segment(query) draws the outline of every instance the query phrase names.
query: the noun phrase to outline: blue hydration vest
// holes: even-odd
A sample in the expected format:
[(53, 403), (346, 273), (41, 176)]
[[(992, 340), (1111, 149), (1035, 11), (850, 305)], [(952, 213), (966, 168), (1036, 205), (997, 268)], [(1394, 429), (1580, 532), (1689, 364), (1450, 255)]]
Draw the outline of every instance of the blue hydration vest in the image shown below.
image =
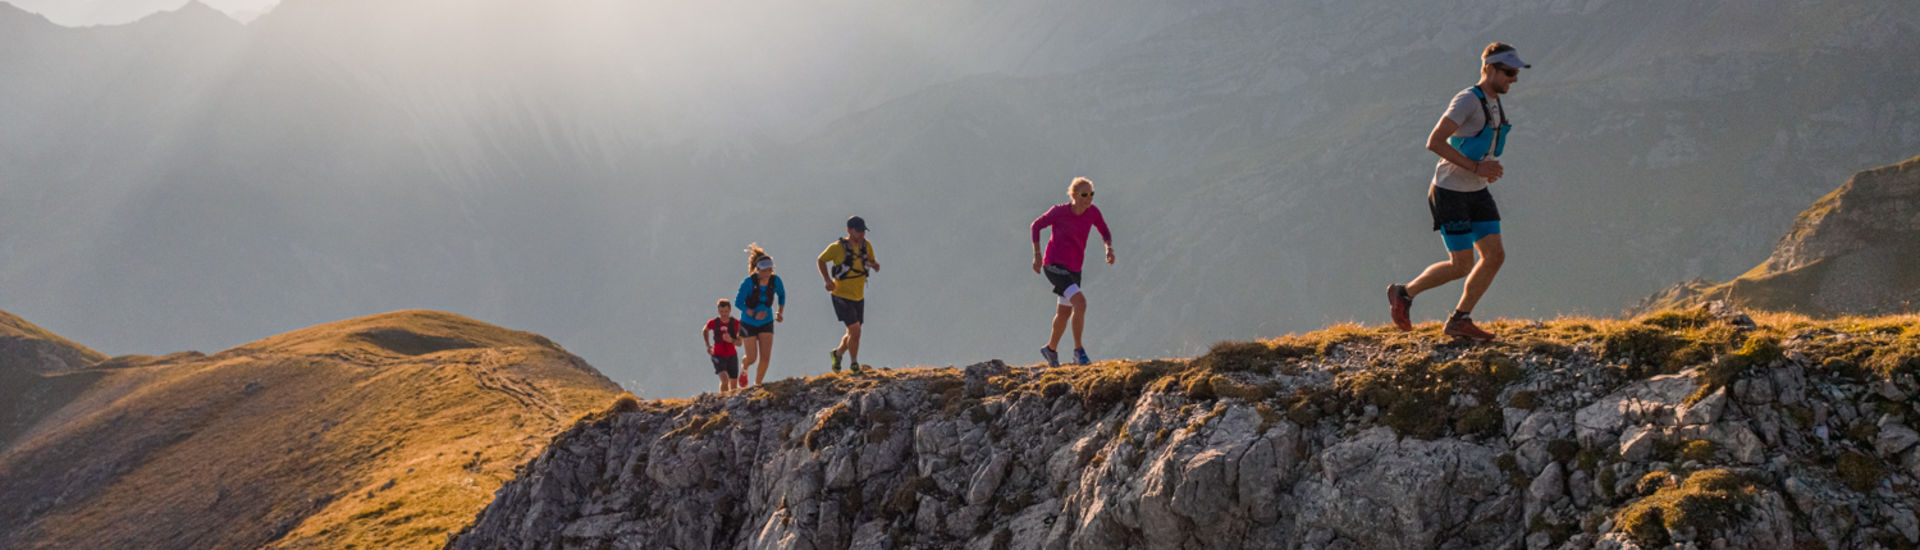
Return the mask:
[(1493, 156), (1499, 156), (1503, 153), (1505, 141), (1512, 127), (1503, 110), (1499, 125), (1495, 126), (1487, 103), (1486, 94), (1477, 86), (1469, 88), (1479, 100), (1483, 110), (1483, 117), (1486, 121), (1486, 126), (1476, 135), (1469, 137), (1449, 136), (1448, 144), (1470, 159), (1477, 162), (1486, 157), (1490, 151)]

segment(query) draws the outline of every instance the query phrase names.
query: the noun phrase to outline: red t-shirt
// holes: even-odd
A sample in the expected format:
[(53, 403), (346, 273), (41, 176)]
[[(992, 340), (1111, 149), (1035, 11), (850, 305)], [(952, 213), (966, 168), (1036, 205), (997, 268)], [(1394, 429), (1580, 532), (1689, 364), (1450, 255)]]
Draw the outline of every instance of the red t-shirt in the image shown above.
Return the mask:
[(729, 336), (736, 342), (740, 336), (740, 325), (737, 319), (729, 317), (724, 322), (719, 318), (710, 319), (705, 326), (705, 330), (713, 332), (711, 338), (713, 350), (712, 355), (720, 357), (734, 356), (737, 352), (733, 343), (722, 339), (720, 335), (725, 334)]

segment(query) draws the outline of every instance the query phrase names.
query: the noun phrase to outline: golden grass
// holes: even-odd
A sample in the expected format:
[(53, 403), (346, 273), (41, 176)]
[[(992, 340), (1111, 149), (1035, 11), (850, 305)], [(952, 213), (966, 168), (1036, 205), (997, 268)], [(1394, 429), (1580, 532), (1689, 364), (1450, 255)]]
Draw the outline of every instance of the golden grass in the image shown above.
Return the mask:
[(75, 350), (86, 361), (95, 363), (108, 359), (104, 354), (69, 340), (10, 313), (0, 310), (0, 339), (11, 338), (46, 341)]
[[(95, 405), (92, 414), (75, 415), (42, 435), (9, 447), (0, 464), (0, 477), (34, 481), (69, 497), (40, 517), (30, 540), (40, 545), (67, 547), (177, 547), (185, 536), (201, 547), (439, 548), (448, 534), (467, 525), (501, 485), (571, 421), (614, 403), (619, 388), (545, 340), (445, 314), (403, 312), (318, 327), (269, 339), (215, 355), (126, 361), (122, 368), (97, 371), (107, 378), (79, 399)], [(414, 355), (390, 348), (415, 340), (405, 334), (439, 337), (475, 344)], [(97, 479), (67, 483), (74, 464), (99, 465)], [(351, 348), (344, 354), (327, 350), (333, 343)]]
[[(1101, 361), (1092, 365), (1024, 370), (990, 379), (993, 393), (1026, 393), (1078, 399), (1086, 411), (1099, 412), (1128, 403), (1146, 393), (1178, 394), (1193, 400), (1235, 399), (1263, 406), (1266, 414), (1309, 426), (1332, 414), (1350, 418), (1369, 405), (1378, 409), (1381, 422), (1408, 436), (1430, 438), (1448, 435), (1493, 435), (1502, 427), (1501, 406), (1536, 407), (1539, 395), (1516, 391), (1500, 402), (1508, 387), (1526, 376), (1520, 359), (1564, 360), (1580, 349), (1590, 349), (1603, 364), (1618, 367), (1621, 378), (1634, 379), (1698, 368), (1701, 388), (1691, 399), (1703, 398), (1747, 372), (1783, 360), (1789, 338), (1811, 330), (1849, 334), (1837, 344), (1793, 342), (1794, 350), (1804, 354), (1847, 358), (1820, 364), (1816, 368), (1853, 368), (1840, 374), (1872, 377), (1912, 371), (1920, 359), (1920, 316), (1852, 317), (1824, 320), (1788, 313), (1753, 314), (1758, 327), (1742, 330), (1697, 309), (1658, 311), (1628, 319), (1564, 317), (1545, 321), (1495, 320), (1483, 324), (1501, 336), (1498, 341), (1480, 344), (1454, 343), (1440, 334), (1440, 323), (1423, 323), (1411, 331), (1347, 323), (1321, 330), (1249, 342), (1222, 342), (1192, 360)], [(964, 397), (959, 370), (920, 368), (855, 375), (839, 374), (785, 381), (756, 389), (756, 399), (782, 399), (828, 387), (836, 391), (869, 388), (882, 380), (927, 379), (934, 398), (950, 415), (975, 410), (979, 400)], [(1291, 390), (1276, 381), (1277, 376), (1298, 375), (1317, 369), (1334, 375), (1334, 385)], [(1463, 394), (1475, 399), (1463, 405), (1456, 398)]]
[(1672, 544), (1670, 532), (1688, 530), (1709, 538), (1718, 531), (1730, 527), (1747, 518), (1746, 508), (1752, 503), (1758, 490), (1754, 481), (1725, 470), (1711, 469), (1693, 473), (1678, 485), (1667, 483), (1667, 472), (1648, 473), (1649, 480), (1643, 480), (1642, 487), (1657, 486), (1650, 495), (1632, 503), (1614, 514), (1617, 526), (1643, 547), (1657, 547)]

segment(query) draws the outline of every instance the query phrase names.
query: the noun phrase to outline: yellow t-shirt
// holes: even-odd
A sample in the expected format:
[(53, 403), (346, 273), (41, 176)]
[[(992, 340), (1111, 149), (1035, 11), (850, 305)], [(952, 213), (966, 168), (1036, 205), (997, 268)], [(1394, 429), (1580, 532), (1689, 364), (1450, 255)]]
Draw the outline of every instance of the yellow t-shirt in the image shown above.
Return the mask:
[[(832, 295), (851, 300), (863, 300), (866, 280), (866, 265), (856, 257), (850, 260), (860, 275), (844, 279), (836, 279), (837, 286)], [(839, 264), (849, 260), (845, 251), (837, 239), (819, 255), (817, 259), (833, 264)], [(877, 256), (873, 251), (873, 244), (869, 239), (864, 245), (867, 258), (877, 260)], [(834, 266), (830, 265), (830, 275)]]

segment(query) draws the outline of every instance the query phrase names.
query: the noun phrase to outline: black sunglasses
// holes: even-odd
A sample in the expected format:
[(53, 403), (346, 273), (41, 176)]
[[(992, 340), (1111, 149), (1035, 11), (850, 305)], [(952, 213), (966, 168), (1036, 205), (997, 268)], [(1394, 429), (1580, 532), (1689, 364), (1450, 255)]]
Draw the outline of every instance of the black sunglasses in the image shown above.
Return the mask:
[(1519, 69), (1496, 64), (1495, 63), (1494, 68), (1508, 77), (1517, 77)]
[(1089, 192), (1079, 193), (1078, 196), (1083, 197), (1090, 197), (1094, 196), (1094, 192), (1090, 191)]

